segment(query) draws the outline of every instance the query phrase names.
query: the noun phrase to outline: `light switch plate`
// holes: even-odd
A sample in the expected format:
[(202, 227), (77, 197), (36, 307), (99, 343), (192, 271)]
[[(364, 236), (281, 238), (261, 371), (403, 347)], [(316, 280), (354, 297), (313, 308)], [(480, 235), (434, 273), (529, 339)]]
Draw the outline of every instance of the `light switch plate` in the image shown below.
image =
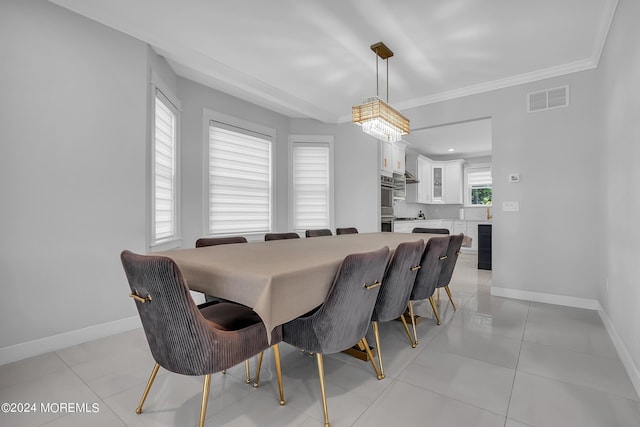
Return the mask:
[(510, 173), (509, 176), (508, 181), (511, 183), (516, 183), (520, 181), (520, 177), (519, 173)]
[(503, 204), (503, 211), (508, 212), (515, 212), (519, 211), (519, 202), (517, 201), (504, 201)]

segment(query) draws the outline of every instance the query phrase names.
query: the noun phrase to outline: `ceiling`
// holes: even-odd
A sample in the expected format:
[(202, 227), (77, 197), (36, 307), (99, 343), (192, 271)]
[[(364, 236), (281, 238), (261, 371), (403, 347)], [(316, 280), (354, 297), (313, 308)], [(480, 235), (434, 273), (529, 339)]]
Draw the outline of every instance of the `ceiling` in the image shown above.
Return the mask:
[[(232, 1), (187, 0), (49, 0), (54, 3), (144, 41), (165, 58), (178, 75), (292, 117), (305, 117), (331, 123), (350, 121), (351, 107), (376, 93), (376, 56), (370, 49), (371, 44), (382, 41), (395, 53), (389, 60), (389, 102), (399, 110), (596, 67), (618, 0), (377, 0), (254, 0)], [(381, 62), (381, 98), (386, 99), (386, 70)]]
[(415, 129), (403, 139), (410, 144), (408, 148), (419, 153), (438, 159), (451, 158), (470, 158), (491, 155), (492, 143), (492, 125), (491, 118), (480, 119), (419, 129)]

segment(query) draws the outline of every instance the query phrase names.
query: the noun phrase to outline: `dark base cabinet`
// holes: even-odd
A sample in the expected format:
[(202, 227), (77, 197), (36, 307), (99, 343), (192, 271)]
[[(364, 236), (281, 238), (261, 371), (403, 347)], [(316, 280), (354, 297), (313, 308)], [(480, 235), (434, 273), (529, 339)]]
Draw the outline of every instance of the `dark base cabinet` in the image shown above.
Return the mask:
[(491, 270), (492, 268), (492, 224), (478, 224), (478, 269)]

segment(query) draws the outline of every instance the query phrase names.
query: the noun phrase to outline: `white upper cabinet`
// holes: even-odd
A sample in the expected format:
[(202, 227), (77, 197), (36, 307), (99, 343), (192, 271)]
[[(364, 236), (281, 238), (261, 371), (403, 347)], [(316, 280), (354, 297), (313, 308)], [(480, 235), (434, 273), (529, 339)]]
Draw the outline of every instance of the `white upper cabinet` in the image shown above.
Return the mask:
[(421, 155), (414, 153), (408, 153), (406, 159), (406, 170), (408, 171), (418, 179), (419, 183), (407, 184), (406, 187), (406, 201), (412, 203), (431, 203), (432, 192), (431, 183), (431, 160)]
[(406, 158), (406, 169), (420, 180), (418, 184), (407, 184), (407, 190), (406, 201), (410, 203), (439, 204), (463, 204), (463, 160), (441, 161), (434, 161), (424, 156), (409, 152)]
[(443, 162), (444, 166), (444, 171), (443, 180), (444, 184), (443, 195), (443, 203), (448, 204), (463, 204), (463, 160), (455, 160)]
[(393, 173), (396, 174), (404, 175), (405, 171), (405, 149), (406, 145), (403, 141), (399, 141), (392, 144), (392, 165)]
[(380, 145), (381, 155), (381, 163), (380, 165), (381, 175), (392, 176), (394, 170), (393, 163), (393, 147), (392, 143), (383, 141), (379, 141)]

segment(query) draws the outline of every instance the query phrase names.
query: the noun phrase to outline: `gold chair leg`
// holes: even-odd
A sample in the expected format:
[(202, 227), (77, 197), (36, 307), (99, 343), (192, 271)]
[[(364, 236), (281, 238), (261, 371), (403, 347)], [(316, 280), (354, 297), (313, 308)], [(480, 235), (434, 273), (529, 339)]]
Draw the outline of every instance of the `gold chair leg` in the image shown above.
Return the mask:
[(281, 367), (279, 347), (277, 343), (272, 346), (274, 357), (276, 370), (279, 390), (280, 398), (280, 405), (285, 405), (286, 403), (284, 396), (283, 387)]
[(457, 310), (457, 308), (452, 298), (452, 296), (448, 285), (447, 285), (444, 287), (447, 293), (451, 303), (454, 310)]
[(250, 377), (250, 368), (249, 359), (246, 359), (245, 362), (245, 374), (246, 380), (244, 381), (248, 384), (252, 383), (251, 382)]
[(211, 374), (206, 374), (204, 380), (202, 398), (200, 416), (199, 423), (198, 427), (204, 427), (207, 407), (210, 386)]
[(435, 304), (433, 296), (432, 295), (429, 299), (431, 305), (437, 322), (437, 325), (441, 325), (441, 323), (437, 309), (436, 305)]
[(316, 353), (316, 356), (318, 368), (318, 372), (320, 383), (321, 392), (323, 409), (324, 415), (324, 427), (330, 427), (326, 397), (326, 394), (324, 376), (323, 359), (322, 354)]
[[(404, 317), (404, 315), (401, 315), (400, 318), (403, 324), (403, 326), (410, 342), (412, 347), (412, 348), (416, 348), (416, 344), (413, 339), (409, 330), (408, 325)], [(382, 367), (382, 360), (381, 362), (381, 369)]]
[(256, 366), (256, 372), (253, 387), (256, 388), (259, 386), (259, 380), (260, 376), (261, 366), (263, 359), (263, 352), (260, 352), (258, 356), (258, 360)]
[(160, 366), (157, 362), (153, 369), (141, 399), (138, 406), (135, 411), (137, 414), (141, 414), (143, 405), (147, 397), (151, 387), (154, 381)]
[(360, 341), (362, 344), (375, 372), (377, 378), (380, 380), (383, 378), (380, 373), (377, 365), (376, 364), (375, 360), (368, 343), (365, 337), (363, 337)]
[[(378, 322), (374, 321), (372, 321), (373, 330), (376, 343), (376, 347), (378, 352), (378, 356), (380, 371), (378, 377), (379, 381), (380, 380), (385, 378), (381, 348), (379, 335)], [(368, 345), (367, 348), (368, 350)]]
[(418, 341), (416, 329), (415, 316), (412, 301), (408, 302), (409, 311), (412, 323), (413, 330), (414, 336), (414, 344), (417, 345)]

